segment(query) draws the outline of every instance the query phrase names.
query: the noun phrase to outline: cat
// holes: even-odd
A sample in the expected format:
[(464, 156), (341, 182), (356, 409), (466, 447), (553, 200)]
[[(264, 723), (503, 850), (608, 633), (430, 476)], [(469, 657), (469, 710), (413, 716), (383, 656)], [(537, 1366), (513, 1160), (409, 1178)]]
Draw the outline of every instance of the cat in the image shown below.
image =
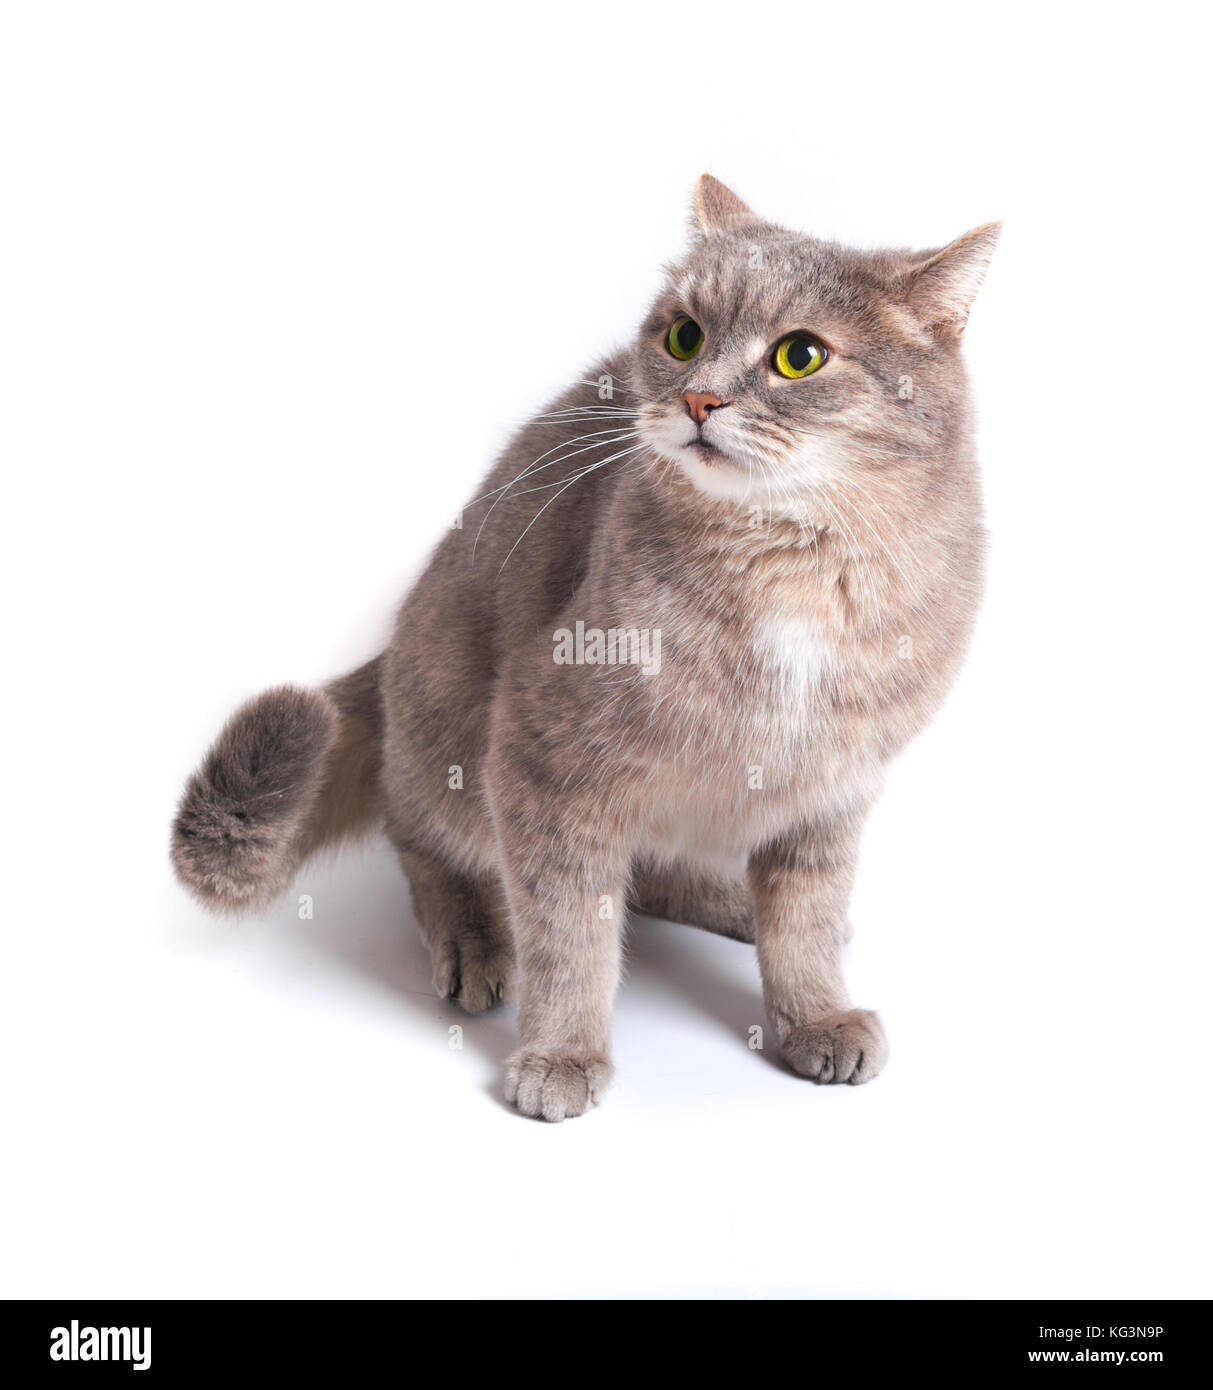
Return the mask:
[(175, 871), (205, 905), (224, 912), (257, 911), (275, 900), (311, 852), (383, 825), (407, 877), (438, 993), (474, 1013), (516, 996), (519, 1042), (506, 1067), (506, 1096), (523, 1114), (557, 1122), (596, 1105), (611, 1079), (610, 1023), (628, 911), (689, 923), (755, 944), (767, 1014), (789, 1068), (819, 1083), (866, 1083), (882, 1070), (888, 1046), (876, 1013), (852, 1005), (841, 972), (858, 839), (888, 761), (934, 715), (959, 667), (980, 598), (985, 540), (961, 334), (999, 236), (999, 223), (981, 226), (939, 250), (862, 252), (794, 233), (763, 220), (708, 174), (696, 184), (691, 239), (629, 347), (607, 357), (518, 432), (406, 598), (386, 652), (323, 689), (273, 688), (234, 714), (185, 790), (172, 832)]

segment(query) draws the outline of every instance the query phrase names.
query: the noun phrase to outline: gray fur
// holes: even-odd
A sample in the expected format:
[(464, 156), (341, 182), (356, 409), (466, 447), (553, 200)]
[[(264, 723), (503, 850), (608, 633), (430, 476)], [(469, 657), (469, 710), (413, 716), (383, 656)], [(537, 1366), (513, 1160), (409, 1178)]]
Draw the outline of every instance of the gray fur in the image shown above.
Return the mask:
[[(960, 334), (998, 233), (985, 226), (940, 251), (862, 253), (766, 224), (707, 175), (698, 187), (693, 240), (630, 347), (607, 358), (516, 435), (405, 601), (385, 656), (323, 692), (272, 691), (237, 713), (187, 789), (174, 831), (174, 861), (183, 880), (211, 907), (257, 908), (281, 892), (306, 853), (382, 821), (409, 879), (439, 991), (474, 1012), (516, 992), (521, 1042), (507, 1069), (506, 1095), (525, 1113), (556, 1121), (593, 1105), (610, 1080), (610, 1011), (619, 976), (625, 904), (756, 943), (768, 1013), (789, 1066), (817, 1082), (863, 1082), (878, 1074), (888, 1050), (876, 1015), (850, 1005), (840, 966), (859, 837), (886, 763), (933, 715), (959, 667), (979, 597), (984, 542)], [(553, 641), (580, 622), (587, 628), (660, 630), (660, 665), (558, 664)], [(831, 348), (825, 367), (804, 380), (785, 380), (770, 365), (775, 343), (791, 331), (812, 331)], [(698, 356), (684, 363), (665, 349), (675, 315), (691, 314), (706, 332)], [(721, 405), (693, 417), (683, 393)]]
[(186, 787), (172, 829), (172, 861), (180, 879), (209, 909), (234, 913), (259, 910), (271, 904), (288, 886), (298, 866), (312, 853), (379, 823), (378, 774), (382, 745), (377, 659), (320, 691), (286, 687), (266, 691), (241, 707), (231, 718)]

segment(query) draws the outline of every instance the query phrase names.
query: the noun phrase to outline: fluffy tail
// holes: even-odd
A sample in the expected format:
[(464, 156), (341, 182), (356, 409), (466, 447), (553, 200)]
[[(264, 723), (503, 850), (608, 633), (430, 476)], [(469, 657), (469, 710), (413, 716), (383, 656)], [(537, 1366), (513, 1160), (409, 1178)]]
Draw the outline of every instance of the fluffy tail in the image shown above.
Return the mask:
[(379, 777), (383, 725), (380, 686), (381, 657), (318, 691), (285, 686), (257, 695), (232, 716), (185, 789), (172, 830), (172, 860), (179, 878), (205, 906), (220, 912), (247, 912), (264, 908), (285, 891), (300, 864), (315, 851), (375, 828), (380, 818)]

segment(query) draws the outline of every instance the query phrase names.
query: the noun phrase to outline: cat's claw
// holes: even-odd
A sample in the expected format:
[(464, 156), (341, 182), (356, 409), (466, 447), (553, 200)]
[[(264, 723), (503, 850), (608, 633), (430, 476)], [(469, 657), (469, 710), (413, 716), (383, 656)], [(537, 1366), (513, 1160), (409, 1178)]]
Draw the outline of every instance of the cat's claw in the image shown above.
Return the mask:
[(604, 1057), (563, 1054), (546, 1054), (522, 1051), (510, 1058), (506, 1066), (505, 1098), (523, 1114), (553, 1122), (580, 1115), (597, 1103), (610, 1082), (612, 1071), (611, 1063)]
[(875, 1013), (867, 1010), (851, 1010), (795, 1027), (781, 1041), (782, 1054), (795, 1072), (820, 1084), (863, 1084), (878, 1075), (887, 1060), (888, 1046), (883, 1029)]

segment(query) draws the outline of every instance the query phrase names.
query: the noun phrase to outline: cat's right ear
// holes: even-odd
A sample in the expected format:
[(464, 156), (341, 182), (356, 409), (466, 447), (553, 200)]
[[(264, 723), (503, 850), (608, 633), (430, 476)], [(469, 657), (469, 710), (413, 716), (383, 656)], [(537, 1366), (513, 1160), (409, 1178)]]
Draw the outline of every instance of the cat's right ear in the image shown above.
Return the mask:
[(693, 204), (693, 230), (703, 239), (748, 224), (758, 223), (762, 220), (729, 188), (709, 174), (703, 173), (697, 181)]

